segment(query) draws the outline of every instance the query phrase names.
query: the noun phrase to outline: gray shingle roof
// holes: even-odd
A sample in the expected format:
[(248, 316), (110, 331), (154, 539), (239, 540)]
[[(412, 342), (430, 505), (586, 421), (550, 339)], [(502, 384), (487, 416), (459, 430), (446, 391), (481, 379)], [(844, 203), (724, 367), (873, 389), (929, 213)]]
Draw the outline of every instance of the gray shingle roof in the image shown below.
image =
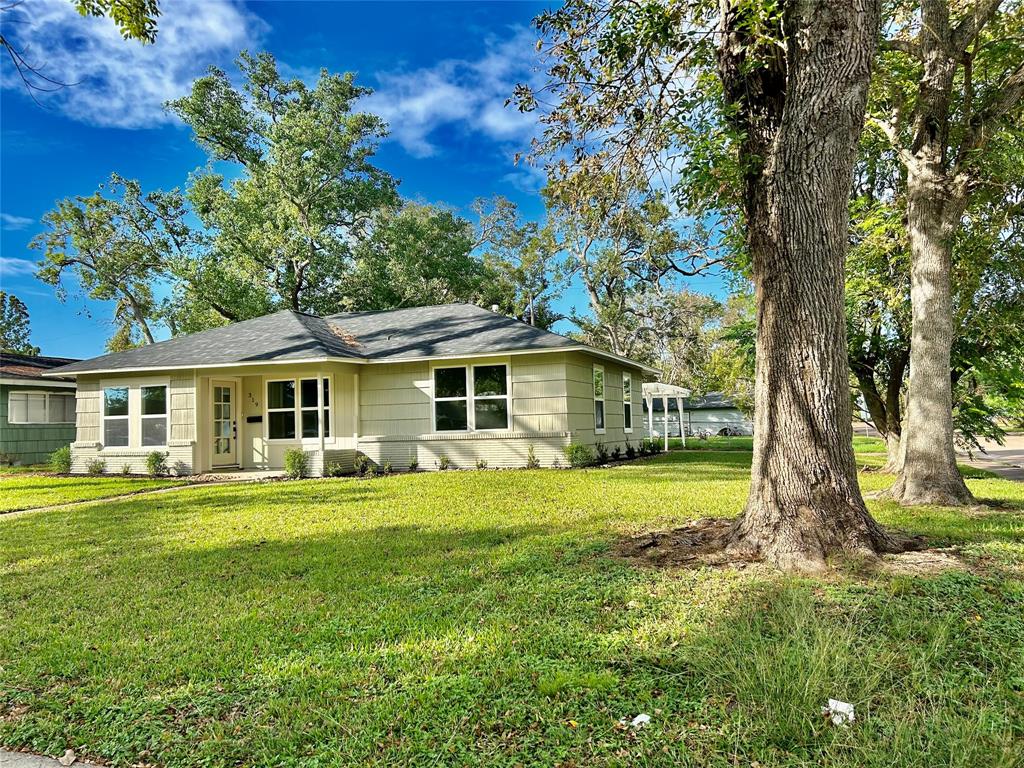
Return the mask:
[(374, 312), (341, 313), (323, 318), (287, 310), (123, 352), (108, 354), (61, 368), (59, 373), (79, 373), (96, 371), (150, 369), (267, 362), (273, 360), (337, 358), (377, 362), (530, 350), (540, 351), (582, 347), (576, 341), (470, 304), (452, 304)]

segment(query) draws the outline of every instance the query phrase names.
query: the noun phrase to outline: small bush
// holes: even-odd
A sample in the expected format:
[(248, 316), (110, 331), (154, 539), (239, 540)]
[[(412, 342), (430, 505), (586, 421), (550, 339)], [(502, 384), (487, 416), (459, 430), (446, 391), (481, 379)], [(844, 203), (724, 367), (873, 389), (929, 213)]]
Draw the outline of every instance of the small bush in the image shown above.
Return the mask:
[(631, 460), (637, 457), (637, 453), (636, 449), (631, 443), (627, 442), (625, 452), (626, 458)]
[(157, 451), (151, 451), (146, 458), (146, 465), (148, 474), (152, 477), (166, 475), (169, 471), (167, 463), (168, 453)]
[(488, 463), (486, 459), (481, 459), (476, 460), (476, 469), (481, 470), (487, 469)]
[(72, 458), (70, 444), (57, 449), (50, 454), (49, 461), (50, 467), (52, 471), (60, 474), (70, 474)]
[(391, 460), (385, 460), (382, 466), (382, 475), (389, 475), (393, 473), (393, 466)]
[(451, 462), (449, 458), (445, 454), (441, 454), (438, 459), (438, 468), (442, 471), (448, 470), (451, 466)]
[(541, 465), (534, 448), (533, 444), (529, 444), (528, 448), (526, 465), (526, 469), (539, 469)]
[(609, 456), (608, 450), (602, 442), (597, 442), (595, 447), (597, 462), (601, 464), (607, 463)]
[(612, 460), (617, 461), (621, 460), (622, 454), (622, 450), (620, 446), (615, 446), (611, 452), (611, 456)]
[(344, 475), (345, 471), (342, 464), (336, 461), (326, 463), (324, 470), (324, 475), (328, 477), (340, 477)]
[(416, 472), (418, 469), (418, 459), (412, 458), (409, 463), (408, 468), (408, 472)]
[(365, 475), (370, 466), (370, 462), (369, 457), (361, 453), (357, 453), (353, 463), (353, 467), (356, 475), (361, 476)]
[(288, 448), (284, 454), (284, 466), (286, 475), (292, 479), (298, 479), (307, 476), (308, 472), (308, 458), (306, 453), (300, 448)]
[(594, 454), (588, 446), (577, 443), (571, 443), (564, 448), (564, 452), (571, 467), (577, 468), (591, 466), (594, 462)]
[(101, 475), (105, 473), (106, 469), (106, 464), (105, 460), (97, 458), (88, 463), (87, 470), (89, 475)]
[(133, 469), (131, 463), (124, 463), (121, 469), (121, 475), (126, 477), (133, 475)]

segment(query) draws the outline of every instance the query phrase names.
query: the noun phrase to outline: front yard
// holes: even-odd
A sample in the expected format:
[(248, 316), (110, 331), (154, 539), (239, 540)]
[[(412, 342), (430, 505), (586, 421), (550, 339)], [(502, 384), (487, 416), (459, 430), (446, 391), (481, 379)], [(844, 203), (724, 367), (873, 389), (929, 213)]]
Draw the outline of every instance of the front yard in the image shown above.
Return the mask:
[(90, 476), (80, 477), (56, 476), (41, 472), (25, 472), (6, 476), (0, 474), (0, 514), (20, 510), (111, 497), (184, 484), (184, 480), (110, 476)]
[[(883, 523), (960, 547), (970, 569), (921, 576), (844, 574), (821, 580), (782, 577), (761, 569), (658, 570), (617, 559), (611, 550), (618, 536), (700, 517), (737, 514), (747, 489), (750, 456), (746, 451), (689, 450), (615, 468), (580, 471), (449, 472), (360, 480), (323, 480), (205, 488), (0, 519), (0, 745), (57, 754), (69, 747), (112, 764), (310, 766), (361, 765), (766, 766), (1016, 766), (1024, 754), (1024, 484), (973, 478), (972, 491), (1000, 506), (966, 512), (938, 508), (908, 511), (874, 500), (871, 509)], [(854, 703), (857, 720), (851, 728), (834, 727), (819, 712), (829, 697)], [(883, 488), (891, 479), (870, 471), (861, 476), (866, 492)], [(652, 716), (649, 727), (635, 731), (617, 723), (642, 712)]]

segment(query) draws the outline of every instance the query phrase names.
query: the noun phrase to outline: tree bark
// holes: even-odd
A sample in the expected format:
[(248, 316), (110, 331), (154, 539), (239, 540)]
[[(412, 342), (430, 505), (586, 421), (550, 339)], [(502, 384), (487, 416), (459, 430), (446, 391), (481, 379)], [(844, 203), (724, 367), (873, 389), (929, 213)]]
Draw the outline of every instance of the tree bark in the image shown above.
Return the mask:
[(912, 335), (905, 452), (901, 474), (887, 494), (902, 504), (962, 505), (974, 500), (957, 467), (953, 440), (951, 366), (953, 327), (951, 287), (952, 235), (964, 207), (949, 192), (949, 183), (941, 166), (941, 154), (924, 146), (907, 168), (908, 222), (912, 263), (911, 269)]
[(745, 204), (757, 306), (754, 450), (751, 487), (745, 510), (733, 528), (729, 547), (734, 553), (757, 556), (786, 570), (820, 571), (832, 555), (873, 556), (896, 549), (896, 543), (878, 526), (867, 511), (858, 486), (853, 449), (843, 290), (850, 192), (855, 151), (864, 116), (871, 67), (880, 21), (880, 0), (853, 0), (826, 4), (795, 1), (782, 3), (785, 61), (772, 61), (759, 71), (744, 60), (759, 43), (746, 36), (742, 1), (724, 0), (723, 43), (719, 64), (727, 97), (738, 106), (738, 121), (747, 138), (741, 151), (745, 158), (764, 158), (763, 164), (749, 171)]

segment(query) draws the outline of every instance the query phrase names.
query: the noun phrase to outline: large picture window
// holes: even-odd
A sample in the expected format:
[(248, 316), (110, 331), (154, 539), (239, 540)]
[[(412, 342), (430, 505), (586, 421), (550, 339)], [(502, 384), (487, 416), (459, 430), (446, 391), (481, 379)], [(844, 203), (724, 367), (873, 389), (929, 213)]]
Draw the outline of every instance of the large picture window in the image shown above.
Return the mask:
[(12, 424), (58, 424), (75, 422), (75, 395), (62, 393), (28, 392), (12, 391), (9, 395), (8, 422)]
[(168, 420), (167, 386), (144, 386), (140, 388), (141, 402), (141, 445), (146, 446), (165, 446), (167, 442)]
[(268, 438), (275, 440), (292, 440), (298, 437), (306, 439), (320, 437), (320, 424), (319, 420), (320, 406), (319, 400), (321, 390), (323, 397), (323, 437), (330, 437), (330, 379), (325, 377), (322, 381), (322, 391), (318, 386), (318, 378), (310, 378), (294, 380), (272, 381), (267, 382), (267, 406)]
[(508, 378), (508, 366), (504, 364), (480, 364), (482, 365), (434, 368), (434, 430), (439, 431), (472, 431), (505, 430), (509, 428), (510, 397)]
[(624, 422), (624, 430), (627, 434), (632, 432), (632, 374), (625, 372), (622, 375), (622, 390)]
[(600, 434), (605, 432), (605, 374), (603, 366), (595, 365), (593, 369), (594, 414), (595, 432)]
[(129, 391), (127, 387), (108, 387), (103, 390), (104, 399), (103, 410), (103, 445), (113, 447), (127, 447), (129, 443), (129, 406), (128, 395)]

